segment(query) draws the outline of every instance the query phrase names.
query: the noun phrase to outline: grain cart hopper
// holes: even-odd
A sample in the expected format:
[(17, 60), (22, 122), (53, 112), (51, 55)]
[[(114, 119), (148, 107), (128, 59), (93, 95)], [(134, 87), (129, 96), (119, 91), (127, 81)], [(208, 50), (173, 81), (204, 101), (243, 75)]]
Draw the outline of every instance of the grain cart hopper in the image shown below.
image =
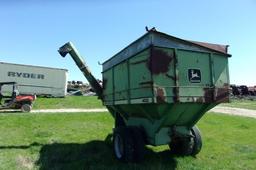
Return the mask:
[(59, 53), (64, 57), (68, 52), (96, 92), (115, 120), (115, 127), (113, 131), (113, 146), (115, 155), (119, 160), (130, 161), (139, 161), (143, 158), (144, 145), (151, 145), (155, 146), (168, 144), (172, 153), (178, 155), (197, 155), (201, 149), (202, 144), (200, 132), (195, 125), (206, 112), (218, 104), (229, 100), (229, 84), (228, 59), (231, 55), (227, 54), (227, 46), (183, 40), (154, 30), (149, 30), (147, 33), (135, 41), (111, 58), (103, 63), (103, 86), (101, 86), (92, 75), (85, 63), (71, 42), (67, 43), (59, 49)]

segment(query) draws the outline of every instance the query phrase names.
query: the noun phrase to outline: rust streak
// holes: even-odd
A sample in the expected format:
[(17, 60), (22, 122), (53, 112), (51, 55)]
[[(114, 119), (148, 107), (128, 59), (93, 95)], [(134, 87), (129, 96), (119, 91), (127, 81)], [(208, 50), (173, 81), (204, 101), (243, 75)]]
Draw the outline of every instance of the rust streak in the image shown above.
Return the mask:
[(179, 100), (179, 88), (178, 87), (174, 87), (173, 90), (174, 95), (173, 98), (174, 102), (179, 102), (180, 98)]
[(211, 103), (214, 101), (214, 97), (213, 99), (214, 95), (214, 89), (210, 88), (204, 88), (204, 93), (205, 103)]
[(204, 88), (204, 93), (205, 103), (209, 103), (216, 102), (216, 103), (227, 102), (229, 101), (229, 90), (228, 86), (224, 85), (224, 86), (220, 88), (216, 88), (212, 89), (213, 88)]
[(173, 59), (173, 55), (170, 55), (166, 52), (162, 50), (152, 48), (151, 55), (147, 63), (147, 66), (149, 70), (150, 70), (152, 74), (157, 74), (164, 73), (168, 72), (170, 63)]
[(229, 100), (229, 92), (228, 88), (223, 87), (225, 88), (220, 88), (216, 89), (216, 102), (219, 103), (224, 102), (228, 102)]
[(165, 103), (166, 101), (165, 102), (166, 97), (165, 96), (164, 89), (160, 88), (157, 88), (156, 90), (157, 98), (156, 96), (157, 103)]
[(197, 98), (196, 102), (200, 103), (204, 103), (204, 98), (202, 97), (198, 97), (200, 98)]

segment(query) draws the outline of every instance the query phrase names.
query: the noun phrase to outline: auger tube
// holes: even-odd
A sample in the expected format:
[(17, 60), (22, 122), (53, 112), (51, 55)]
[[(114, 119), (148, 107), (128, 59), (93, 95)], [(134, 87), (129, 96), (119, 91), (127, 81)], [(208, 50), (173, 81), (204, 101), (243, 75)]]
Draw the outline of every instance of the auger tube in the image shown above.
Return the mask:
[(73, 46), (72, 42), (68, 42), (61, 47), (60, 47), (58, 51), (61, 56), (64, 57), (69, 53), (70, 55), (73, 59), (78, 67), (84, 75), (99, 98), (100, 99), (102, 100), (103, 98), (103, 91), (102, 87), (96, 79), (91, 73), (88, 67), (84, 61), (83, 60), (81, 56), (78, 52), (74, 45)]

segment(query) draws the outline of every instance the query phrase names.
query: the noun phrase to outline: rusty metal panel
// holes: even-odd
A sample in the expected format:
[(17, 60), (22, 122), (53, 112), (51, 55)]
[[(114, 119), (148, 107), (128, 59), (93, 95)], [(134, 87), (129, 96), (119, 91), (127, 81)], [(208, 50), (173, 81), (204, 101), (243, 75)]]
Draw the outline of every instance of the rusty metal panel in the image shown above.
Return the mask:
[[(114, 69), (113, 79), (114, 83), (113, 92), (114, 96), (107, 96), (108, 99), (113, 98), (113, 102), (121, 100), (124, 105), (125, 103), (123, 100), (127, 100), (126, 103), (135, 103), (139, 101), (144, 101), (150, 103), (175, 103), (179, 102), (206, 103), (218, 103), (228, 101), (228, 86), (229, 82), (228, 75), (228, 67), (227, 58), (221, 54), (216, 54), (201, 52), (186, 50), (181, 50), (151, 46), (151, 47), (127, 60), (129, 62), (123, 62), (120, 64), (113, 67)], [(107, 81), (106, 85), (107, 87), (109, 83), (106, 77), (110, 77), (110, 74), (106, 76), (104, 71), (103, 76), (103, 81)]]
[[(103, 63), (103, 71), (105, 71), (110, 68), (132, 57), (151, 46), (163, 47), (165, 48), (180, 49), (192, 51), (202, 52), (209, 53), (218, 53), (226, 55), (226, 57), (227, 57), (231, 56), (226, 52), (228, 51), (223, 50), (224, 46), (215, 44), (205, 43), (190, 41), (182, 39), (172, 36), (156, 31), (150, 31), (129, 45), (111, 58)], [(227, 46), (225, 46), (226, 48), (227, 50)]]
[(175, 75), (174, 62), (175, 60), (174, 49), (163, 48), (157, 47), (152, 47), (151, 49), (151, 53), (150, 57), (148, 61), (148, 69), (150, 70), (154, 84), (154, 93), (155, 103), (170, 103), (174, 102), (176, 98), (175, 87), (176, 78)]
[(228, 52), (228, 47), (230, 46), (226, 45), (215, 44), (203, 42), (193, 41), (189, 41), (191, 42), (207, 48), (215, 50), (220, 52), (225, 53), (227, 54)]

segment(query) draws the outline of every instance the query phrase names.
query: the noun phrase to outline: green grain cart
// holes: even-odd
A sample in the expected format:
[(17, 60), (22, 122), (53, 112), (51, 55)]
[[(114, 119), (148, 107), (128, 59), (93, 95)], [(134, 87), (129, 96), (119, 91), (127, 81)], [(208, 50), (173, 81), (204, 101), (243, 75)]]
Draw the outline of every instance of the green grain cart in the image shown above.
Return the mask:
[(67, 43), (59, 49), (59, 53), (64, 57), (68, 52), (91, 85), (100, 99), (107, 108), (115, 120), (115, 127), (113, 130), (113, 145), (115, 156), (120, 160), (131, 162), (142, 160), (145, 145), (151, 145), (155, 146), (168, 144), (170, 148), (171, 153), (177, 155), (195, 155), (200, 152), (202, 145), (200, 131), (195, 125), (206, 112), (221, 102), (228, 102), (229, 98), (229, 83), (228, 60), (231, 55), (227, 53), (227, 46), (185, 40), (162, 33), (152, 29), (108, 60), (103, 63), (103, 85), (101, 86), (91, 73), (72, 43)]

